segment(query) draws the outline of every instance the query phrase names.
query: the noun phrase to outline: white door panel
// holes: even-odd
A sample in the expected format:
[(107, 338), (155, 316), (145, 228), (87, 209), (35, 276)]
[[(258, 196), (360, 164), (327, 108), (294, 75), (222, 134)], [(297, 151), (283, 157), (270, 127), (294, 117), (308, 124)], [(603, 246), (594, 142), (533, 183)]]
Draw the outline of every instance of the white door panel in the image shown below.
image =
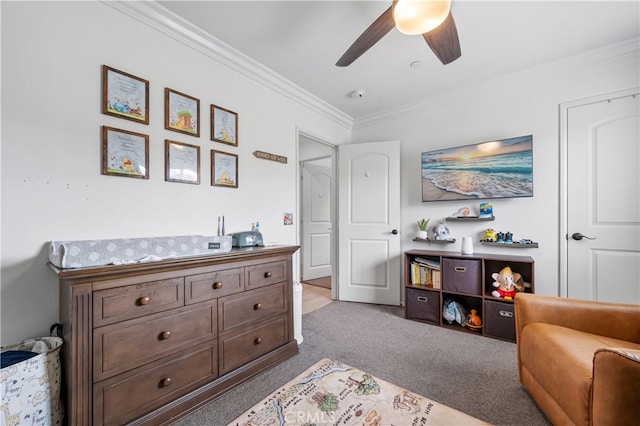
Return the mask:
[(401, 298), (401, 284), (400, 267), (401, 261), (400, 238), (397, 232), (400, 222), (400, 174), (399, 141), (339, 145), (338, 174), (339, 226), (339, 257), (338, 300), (395, 305), (399, 305)]
[(302, 165), (302, 210), (303, 214), (302, 223), (304, 249), (302, 253), (302, 281), (325, 277), (332, 276), (331, 256), (332, 234), (331, 226), (332, 174), (331, 167), (324, 164), (328, 161), (322, 160), (305, 161)]
[(567, 113), (567, 297), (615, 302), (640, 303), (640, 166), (640, 122), (637, 96), (626, 96), (570, 107)]

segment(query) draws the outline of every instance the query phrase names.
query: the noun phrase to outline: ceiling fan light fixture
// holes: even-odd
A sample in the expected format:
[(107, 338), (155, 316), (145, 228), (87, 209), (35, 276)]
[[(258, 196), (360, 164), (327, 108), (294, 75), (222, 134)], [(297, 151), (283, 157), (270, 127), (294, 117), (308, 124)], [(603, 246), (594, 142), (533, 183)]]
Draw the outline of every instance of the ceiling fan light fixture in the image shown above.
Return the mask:
[(425, 33), (434, 29), (444, 22), (450, 12), (451, 0), (397, 0), (393, 6), (393, 18), (396, 26), (400, 32), (409, 35), (416, 35)]

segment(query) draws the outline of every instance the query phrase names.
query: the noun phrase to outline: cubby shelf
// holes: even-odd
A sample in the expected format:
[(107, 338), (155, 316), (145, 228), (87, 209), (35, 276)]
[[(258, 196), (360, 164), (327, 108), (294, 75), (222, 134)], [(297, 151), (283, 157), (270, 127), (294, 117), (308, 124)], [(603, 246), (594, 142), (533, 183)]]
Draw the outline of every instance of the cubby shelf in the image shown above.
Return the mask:
[[(492, 274), (500, 271), (508, 265), (513, 272), (519, 272), (529, 286), (525, 288), (526, 292), (534, 293), (534, 260), (528, 256), (518, 256), (478, 253), (470, 255), (463, 255), (453, 252), (433, 250), (409, 250), (404, 253), (405, 318), (442, 327), (513, 342), (516, 338), (513, 300), (495, 297), (491, 294), (494, 289)], [(450, 324), (443, 318), (444, 302), (450, 299), (459, 303), (468, 311), (475, 309), (482, 319), (482, 328), (471, 330), (456, 323)], [(412, 278), (416, 278), (414, 263), (439, 271), (428, 282), (433, 285), (412, 285)], [(422, 271), (418, 275), (422, 281)]]

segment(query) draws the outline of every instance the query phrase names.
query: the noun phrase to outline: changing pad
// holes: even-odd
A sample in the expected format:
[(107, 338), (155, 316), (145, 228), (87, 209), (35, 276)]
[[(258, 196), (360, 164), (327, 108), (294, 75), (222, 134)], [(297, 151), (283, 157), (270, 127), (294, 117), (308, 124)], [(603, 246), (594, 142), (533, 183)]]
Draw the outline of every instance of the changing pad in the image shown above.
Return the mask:
[(232, 239), (231, 235), (221, 236), (187, 235), (189, 236), (177, 236), (146, 238), (116, 239), (72, 241), (52, 241), (49, 250), (49, 261), (58, 268), (76, 268), (146, 262), (181, 257), (202, 255), (229, 252), (232, 248)]

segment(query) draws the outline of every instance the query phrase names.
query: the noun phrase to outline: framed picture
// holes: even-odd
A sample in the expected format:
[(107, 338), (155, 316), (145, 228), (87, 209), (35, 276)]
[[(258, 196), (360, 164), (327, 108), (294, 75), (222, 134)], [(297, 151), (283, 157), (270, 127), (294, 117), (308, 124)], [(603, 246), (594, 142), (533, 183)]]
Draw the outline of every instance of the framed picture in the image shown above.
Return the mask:
[(533, 135), (527, 135), (449, 148), (435, 150), (421, 153), (421, 167), (422, 201), (470, 200), (504, 198), (533, 197)]
[(102, 126), (102, 174), (147, 179), (149, 178), (149, 136), (142, 134), (114, 128), (105, 126)]
[(103, 64), (102, 69), (102, 113), (126, 119), (145, 124), (149, 124), (149, 82), (143, 79)]
[(236, 146), (238, 145), (238, 117), (237, 113), (211, 104), (211, 140), (218, 142)]
[(200, 184), (200, 147), (195, 145), (187, 144), (169, 140), (165, 140), (165, 181), (195, 184)]
[(200, 131), (199, 108), (200, 103), (199, 99), (190, 96), (165, 87), (165, 129), (174, 131), (198, 137), (200, 136)]
[(238, 156), (234, 154), (230, 153), (213, 150), (211, 150), (211, 182), (212, 186), (219, 186), (237, 188), (238, 186)]

